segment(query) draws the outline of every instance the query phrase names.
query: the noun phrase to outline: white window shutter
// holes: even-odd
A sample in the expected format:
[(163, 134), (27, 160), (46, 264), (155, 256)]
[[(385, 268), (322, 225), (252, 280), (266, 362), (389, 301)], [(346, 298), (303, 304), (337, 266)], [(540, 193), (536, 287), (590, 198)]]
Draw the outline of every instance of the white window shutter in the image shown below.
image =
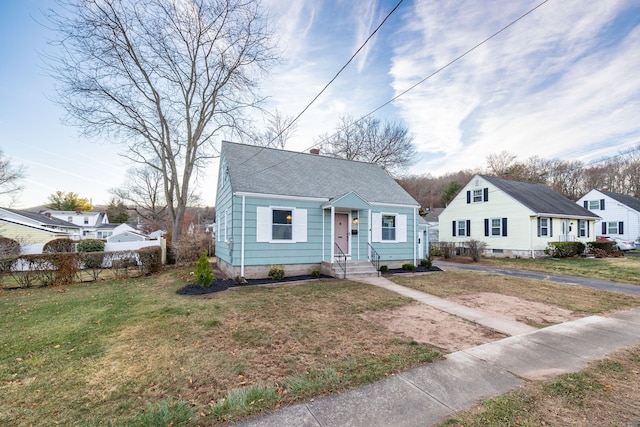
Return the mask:
[(396, 215), (396, 241), (401, 242), (407, 242), (407, 215)]
[(382, 242), (382, 217), (381, 213), (372, 213), (372, 222), (371, 226), (372, 234), (372, 242)]
[(295, 209), (292, 213), (293, 218), (292, 219), (292, 238), (294, 242), (307, 242), (307, 209)]
[(256, 224), (256, 242), (268, 242), (271, 240), (272, 226), (271, 209), (267, 207), (257, 207)]

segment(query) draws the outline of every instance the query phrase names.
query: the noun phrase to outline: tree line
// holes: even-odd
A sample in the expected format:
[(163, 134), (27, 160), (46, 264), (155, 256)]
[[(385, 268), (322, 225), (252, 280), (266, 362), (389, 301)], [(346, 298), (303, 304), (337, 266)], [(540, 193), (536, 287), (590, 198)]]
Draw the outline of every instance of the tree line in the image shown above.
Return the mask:
[(506, 151), (489, 155), (484, 168), (463, 170), (436, 177), (430, 174), (412, 175), (397, 179), (400, 185), (416, 199), (424, 209), (445, 207), (469, 181), (475, 174), (485, 174), (519, 181), (542, 184), (572, 200), (577, 200), (592, 189), (605, 190), (640, 198), (640, 143), (633, 148), (596, 162), (586, 163), (574, 160), (545, 159), (535, 155), (521, 161), (515, 154)]

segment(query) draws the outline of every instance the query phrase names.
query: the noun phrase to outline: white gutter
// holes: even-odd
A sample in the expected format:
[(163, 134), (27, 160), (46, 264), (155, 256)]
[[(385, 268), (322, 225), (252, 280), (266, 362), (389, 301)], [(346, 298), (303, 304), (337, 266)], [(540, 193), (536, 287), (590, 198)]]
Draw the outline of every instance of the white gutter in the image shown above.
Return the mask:
[(413, 223), (414, 221), (413, 237), (414, 235), (413, 254), (413, 264), (417, 266), (417, 247), (418, 243), (417, 228), (417, 208), (414, 208)]

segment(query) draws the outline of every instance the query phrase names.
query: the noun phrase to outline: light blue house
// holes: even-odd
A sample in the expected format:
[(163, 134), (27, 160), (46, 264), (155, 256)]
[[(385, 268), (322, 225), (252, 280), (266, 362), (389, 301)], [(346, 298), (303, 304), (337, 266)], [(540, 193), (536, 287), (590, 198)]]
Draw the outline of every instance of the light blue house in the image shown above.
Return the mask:
[(219, 269), (229, 277), (266, 278), (271, 265), (283, 265), (287, 276), (308, 274), (314, 270), (337, 277), (353, 277), (360, 274), (377, 274), (375, 265), (386, 265), (392, 269), (407, 263), (415, 264), (424, 256), (425, 246), (423, 241), (426, 228), (418, 214), (419, 204), (378, 165), (309, 154), (227, 142), (222, 142), (216, 204), (216, 253)]

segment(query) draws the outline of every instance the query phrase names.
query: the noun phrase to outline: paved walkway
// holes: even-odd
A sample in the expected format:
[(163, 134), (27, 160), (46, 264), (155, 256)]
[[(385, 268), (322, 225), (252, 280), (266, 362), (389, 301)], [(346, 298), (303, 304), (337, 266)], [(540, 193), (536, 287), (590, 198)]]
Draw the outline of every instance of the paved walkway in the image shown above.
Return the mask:
[(590, 361), (599, 359), (614, 351), (640, 343), (640, 308), (606, 317), (592, 316), (541, 329), (534, 329), (526, 325), (480, 312), (394, 283), (384, 278), (362, 279), (362, 281), (394, 291), (440, 309), (514, 336), (450, 354), (443, 360), (400, 373), (384, 381), (372, 384), (340, 394), (327, 396), (308, 402), (285, 407), (272, 414), (239, 424), (240, 426), (319, 427), (365, 426), (370, 427), (430, 427), (458, 411), (469, 408), (480, 400), (506, 393), (524, 384), (524, 380), (538, 380), (552, 378), (562, 373), (575, 372), (584, 369)]

